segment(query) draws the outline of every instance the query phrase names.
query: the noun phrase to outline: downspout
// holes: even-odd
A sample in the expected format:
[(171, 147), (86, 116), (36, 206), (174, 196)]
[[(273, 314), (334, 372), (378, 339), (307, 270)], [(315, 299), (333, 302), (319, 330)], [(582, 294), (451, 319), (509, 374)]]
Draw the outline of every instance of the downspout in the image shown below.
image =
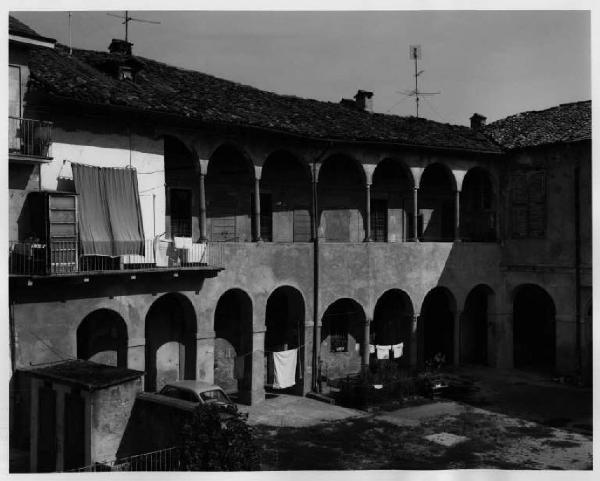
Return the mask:
[(575, 237), (575, 289), (576, 329), (576, 358), (578, 375), (582, 377), (582, 357), (581, 334), (581, 297), (580, 299), (581, 279), (580, 265), (581, 263), (581, 250), (580, 245), (581, 241), (580, 234), (580, 185), (579, 181), (580, 175), (580, 166), (579, 159), (577, 159), (574, 171), (574, 213), (575, 217), (574, 221)]
[(318, 217), (317, 194), (317, 162), (315, 158), (313, 162), (312, 195), (312, 216), (313, 220), (312, 225), (313, 249), (313, 365), (312, 388), (314, 392), (320, 392), (320, 385), (319, 381), (320, 377), (320, 346), (319, 311), (319, 244), (318, 227), (319, 221)]

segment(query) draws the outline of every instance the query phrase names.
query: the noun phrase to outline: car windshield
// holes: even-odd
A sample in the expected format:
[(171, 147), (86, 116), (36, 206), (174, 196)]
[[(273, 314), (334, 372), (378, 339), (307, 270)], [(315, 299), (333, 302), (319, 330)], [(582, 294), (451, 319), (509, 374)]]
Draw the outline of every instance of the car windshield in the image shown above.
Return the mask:
[(201, 398), (205, 402), (217, 402), (228, 403), (230, 402), (224, 392), (218, 389), (207, 391), (200, 393)]

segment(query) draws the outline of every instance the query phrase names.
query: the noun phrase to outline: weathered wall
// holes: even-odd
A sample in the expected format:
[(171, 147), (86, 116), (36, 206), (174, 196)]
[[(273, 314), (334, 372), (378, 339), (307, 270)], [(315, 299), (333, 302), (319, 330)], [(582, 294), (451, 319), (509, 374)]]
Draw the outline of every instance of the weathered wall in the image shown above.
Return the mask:
[(9, 241), (15, 241), (24, 240), (28, 238), (32, 232), (32, 220), (27, 207), (27, 197), (30, 192), (39, 190), (39, 165), (11, 163), (9, 165)]
[(143, 387), (142, 379), (137, 379), (128, 382), (97, 391), (92, 393), (91, 434), (91, 463), (115, 459), (119, 447), (133, 408), (137, 393), (142, 391)]

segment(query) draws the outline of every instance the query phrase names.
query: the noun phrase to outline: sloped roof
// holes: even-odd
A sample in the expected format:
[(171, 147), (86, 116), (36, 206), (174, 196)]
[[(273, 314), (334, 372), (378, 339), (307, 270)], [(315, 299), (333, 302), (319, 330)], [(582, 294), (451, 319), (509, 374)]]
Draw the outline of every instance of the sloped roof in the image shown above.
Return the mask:
[(23, 23), (13, 16), (9, 15), (9, 34), (11, 34), (34, 39), (51, 42), (55, 42), (55, 40), (50, 38), (44, 37), (39, 34), (27, 25)]
[[(347, 141), (367, 141), (456, 150), (501, 153), (501, 148), (484, 135), (467, 127), (436, 122), (420, 118), (368, 113), (345, 107), (339, 104), (272, 93), (195, 71), (179, 68), (137, 56), (127, 57), (119, 54), (75, 49), (70, 57), (65, 47), (58, 45), (56, 49), (32, 49), (29, 64), (34, 87), (58, 99), (82, 102), (87, 104), (128, 108), (150, 113), (168, 114), (207, 123), (267, 129), (311, 138)], [(117, 79), (110, 71), (117, 64), (131, 64), (137, 72), (135, 82)]]
[(492, 123), (485, 127), (484, 132), (506, 149), (513, 149), (540, 146), (545, 144), (564, 143), (591, 139), (591, 100), (565, 104), (539, 111), (529, 111), (510, 116)]

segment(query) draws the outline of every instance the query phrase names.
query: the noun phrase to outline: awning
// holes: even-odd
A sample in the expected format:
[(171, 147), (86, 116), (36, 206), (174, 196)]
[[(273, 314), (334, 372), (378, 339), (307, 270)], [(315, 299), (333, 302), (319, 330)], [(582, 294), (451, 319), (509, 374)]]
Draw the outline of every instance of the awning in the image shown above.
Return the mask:
[(79, 196), (79, 223), (81, 244), (84, 255), (120, 256), (130, 254), (144, 255), (144, 234), (138, 190), (136, 171), (130, 168), (116, 168), (96, 167), (73, 163), (72, 166), (75, 189)]

